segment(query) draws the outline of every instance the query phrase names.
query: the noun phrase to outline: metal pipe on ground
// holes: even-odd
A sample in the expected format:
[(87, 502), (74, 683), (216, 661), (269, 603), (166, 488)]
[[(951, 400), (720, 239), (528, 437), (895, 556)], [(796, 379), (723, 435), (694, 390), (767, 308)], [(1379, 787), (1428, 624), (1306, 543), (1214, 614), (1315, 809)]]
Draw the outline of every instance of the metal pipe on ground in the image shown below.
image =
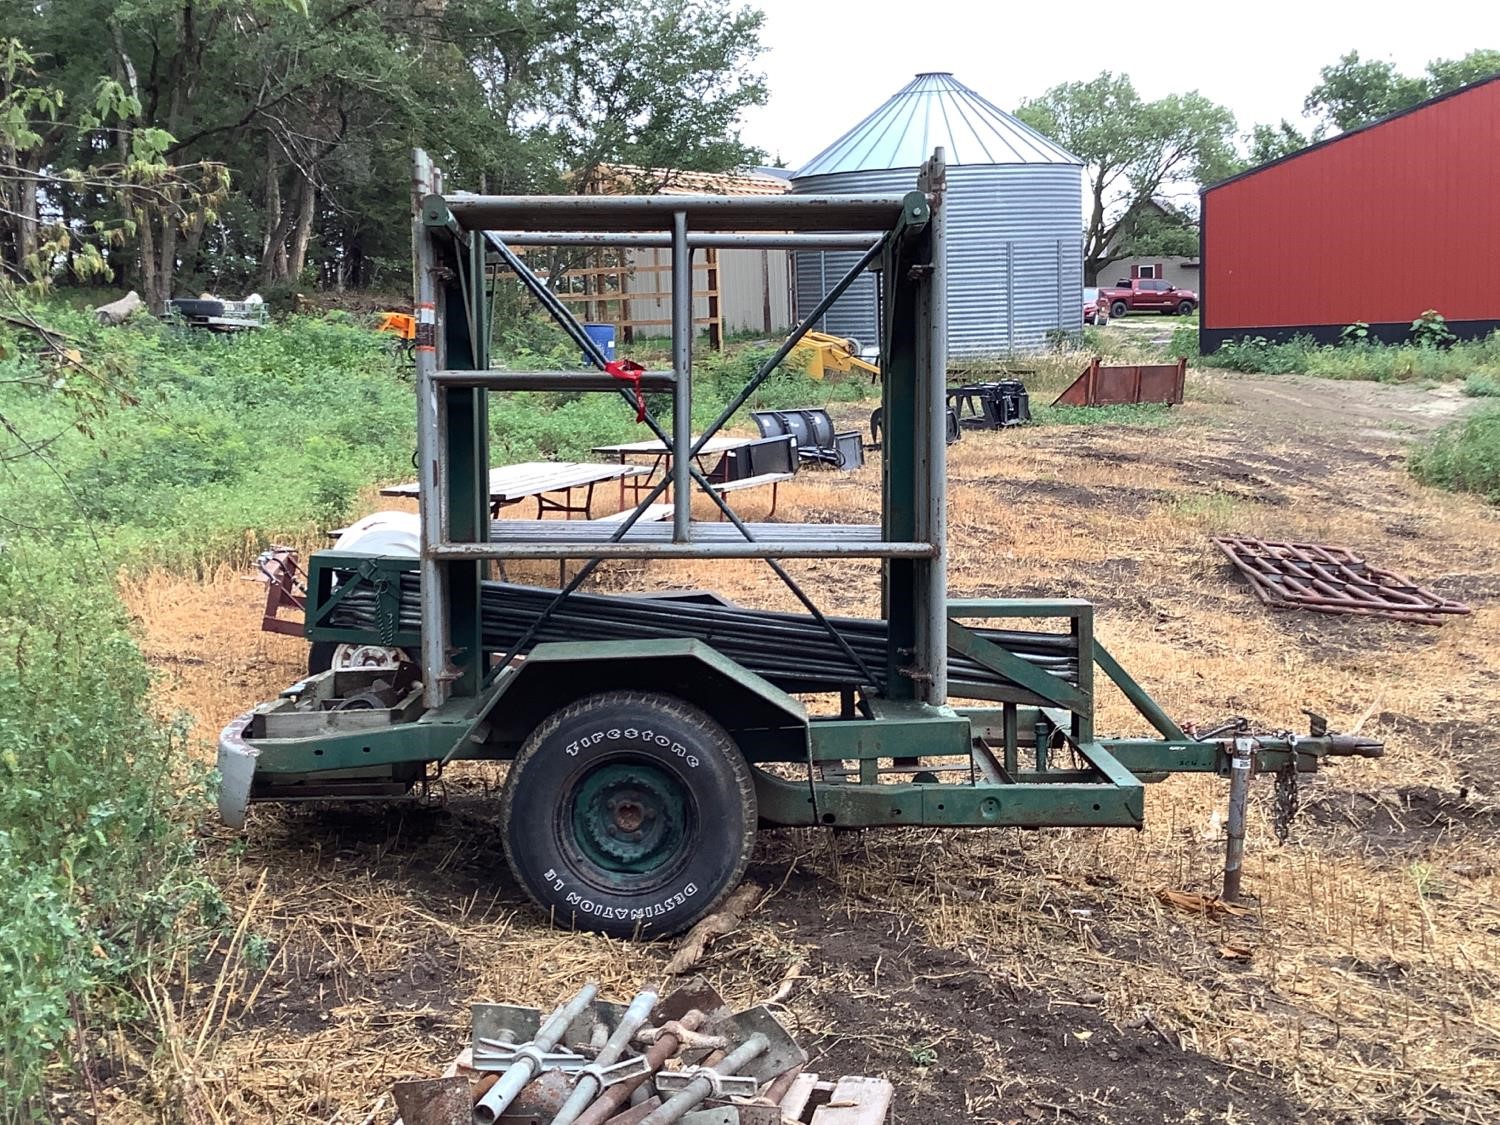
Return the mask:
[[(647, 1076), (606, 1088), (591, 1106), (579, 1116), (574, 1125), (602, 1125), (626, 1105), (634, 1091), (643, 1086)], [(662, 1028), (660, 1033), (644, 1054), (652, 1075), (660, 1070), (666, 1062), (677, 1054), (681, 1042), (679, 1036), (673, 1033), (673, 1026), (670, 1022)], [(705, 1022), (706, 1015), (694, 1008), (675, 1021), (677, 1028), (693, 1032)]]
[(705, 1100), (713, 1093), (717, 1085), (716, 1078), (735, 1075), (749, 1062), (767, 1051), (770, 1045), (766, 1035), (755, 1034), (710, 1068), (713, 1074), (699, 1074), (660, 1107), (643, 1119), (640, 1125), (672, 1125)]
[(555, 1047), (571, 1024), (594, 1000), (598, 992), (598, 984), (590, 981), (571, 999), (557, 1009), (544, 1023), (530, 1043), (518, 1050), (516, 1060), (474, 1107), (474, 1119), (482, 1125), (490, 1125), (503, 1114), (524, 1087), (534, 1078), (541, 1068), (540, 1056)]
[(634, 998), (611, 1035), (590, 1066), (584, 1069), (577, 1077), (574, 1090), (550, 1125), (573, 1125), (587, 1108), (606, 1087), (603, 1070), (616, 1062), (630, 1045), (636, 1033), (650, 1016), (658, 1001), (658, 990), (653, 986), (648, 986)]

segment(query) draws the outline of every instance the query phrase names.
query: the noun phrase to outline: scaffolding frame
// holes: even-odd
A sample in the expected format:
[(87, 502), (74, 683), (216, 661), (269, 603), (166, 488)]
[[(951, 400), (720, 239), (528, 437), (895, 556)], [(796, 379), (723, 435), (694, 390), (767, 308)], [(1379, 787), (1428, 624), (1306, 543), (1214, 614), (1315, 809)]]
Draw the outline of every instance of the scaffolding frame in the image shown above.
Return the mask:
[[(762, 558), (836, 641), (840, 635), (780, 563), (780, 558), (871, 557), (882, 559), (882, 616), (890, 623), (884, 694), (895, 700), (937, 704), (946, 702), (947, 614), (946, 610), (945, 317), (943, 298), (942, 151), (923, 168), (916, 192), (865, 196), (612, 196), (536, 197), (444, 193), (441, 175), (419, 149), (412, 164), (416, 215), (412, 227), (418, 322), (416, 356), (424, 705), (432, 710), (475, 702), (530, 637), (487, 669), (480, 628), (480, 584), (489, 561), (513, 558), (580, 559), (585, 562), (538, 620), (538, 627), (606, 557)], [(837, 299), (868, 269), (879, 270), (886, 294), (882, 402), (889, 425), (882, 467), (882, 517), (879, 526), (752, 523), (743, 521), (695, 465), (698, 451), (754, 394)], [(621, 522), (561, 535), (541, 524), (513, 530), (493, 526), (485, 509), (490, 397), (497, 390), (530, 389), (532, 383), (617, 392), (672, 454), (672, 469)], [(862, 249), (860, 259), (695, 440), (692, 435), (693, 261), (695, 252), (726, 248), (847, 249)], [(514, 248), (545, 245), (600, 247), (662, 246), (670, 250), (672, 370), (643, 374), (640, 389), (671, 394), (669, 416), (662, 422), (551, 290), (529, 268)], [(490, 368), (487, 274), (492, 264), (507, 268), (571, 337), (595, 371), (536, 373), (536, 379)], [(670, 487), (673, 513), (669, 534), (637, 521)], [(690, 499), (696, 484), (728, 523), (693, 522)]]

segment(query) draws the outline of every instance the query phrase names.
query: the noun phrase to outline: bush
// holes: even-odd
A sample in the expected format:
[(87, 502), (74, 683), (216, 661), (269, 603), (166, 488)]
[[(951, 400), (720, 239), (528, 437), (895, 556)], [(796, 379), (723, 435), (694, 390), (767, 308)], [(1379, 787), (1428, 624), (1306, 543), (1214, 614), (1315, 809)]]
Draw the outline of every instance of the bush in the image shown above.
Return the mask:
[(1195, 324), (1179, 324), (1174, 329), (1165, 350), (1165, 357), (1169, 359), (1184, 357), (1191, 359), (1199, 356), (1199, 330)]
[(0, 551), (0, 1115), (7, 1119), (35, 1116), (44, 1068), (55, 1054), (69, 1052), (72, 1029), (112, 1022), (129, 1013), (128, 982), (144, 968), (203, 890), (192, 882), (191, 849), (178, 809), (202, 801), (202, 787), (187, 783), (179, 738), (148, 718), (148, 673), (116, 598), (92, 558), (25, 549)]
[(1443, 428), (1429, 441), (1413, 453), (1410, 462), (1411, 471), (1420, 481), (1452, 490), (1474, 493), (1493, 503), (1500, 503), (1500, 406), (1485, 406)]
[(1463, 389), (1464, 394), (1473, 397), (1500, 397), (1500, 380), (1493, 376), (1481, 374), (1473, 374), (1466, 379)]
[(1355, 335), (1342, 345), (1319, 345), (1310, 336), (1299, 336), (1282, 343), (1273, 343), (1262, 336), (1227, 342), (1207, 360), (1211, 365), (1249, 373), (1272, 374), (1300, 373), (1322, 377), (1400, 382), (1420, 380), (1449, 380), (1479, 376), (1500, 376), (1500, 332), (1486, 338), (1441, 346), (1436, 336), (1429, 334), (1425, 344), (1383, 345)]

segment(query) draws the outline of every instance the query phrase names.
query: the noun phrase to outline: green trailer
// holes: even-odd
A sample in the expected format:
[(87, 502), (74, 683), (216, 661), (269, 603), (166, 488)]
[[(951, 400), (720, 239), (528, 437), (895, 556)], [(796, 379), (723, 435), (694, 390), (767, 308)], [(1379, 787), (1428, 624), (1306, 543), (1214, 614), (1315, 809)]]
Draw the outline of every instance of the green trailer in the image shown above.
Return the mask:
[[(398, 799), (420, 791), (456, 759), (510, 762), (499, 806), (508, 862), (521, 886), (557, 923), (630, 937), (677, 933), (704, 915), (740, 881), (760, 827), (1137, 827), (1144, 822), (1144, 784), (1187, 771), (1231, 777), (1229, 890), (1233, 892), (1249, 775), (1269, 771), (1287, 790), (1330, 755), (1379, 755), (1379, 744), (1314, 728), (1309, 735), (1253, 733), (1242, 723), (1190, 736), (1167, 715), (1098, 642), (1092, 605), (1077, 599), (949, 599), (946, 588), (943, 165), (939, 150), (911, 193), (867, 196), (505, 197), (446, 192), (424, 153), (415, 155), (416, 379), (421, 550), (418, 559), (326, 550), (308, 560), (305, 635), (317, 645), (379, 646), (409, 656), (387, 667), (338, 667), (311, 676), (229, 724), (220, 738), (221, 816), (238, 827), (252, 802)], [(870, 270), (883, 293), (881, 522), (877, 525), (746, 522), (709, 483), (694, 454), (745, 404), (835, 300)], [(510, 393), (540, 388), (617, 395), (669, 452), (668, 471), (623, 520), (493, 520), (487, 506), (489, 411), (507, 409)], [(855, 264), (702, 434), (692, 435), (692, 254), (707, 247), (841, 252)], [(671, 250), (672, 370), (651, 372), (606, 357), (522, 256), (532, 246), (662, 247)], [(804, 611), (767, 614), (704, 592), (584, 593), (579, 589), (602, 559), (760, 559), (785, 583)], [(519, 279), (575, 340), (592, 367), (567, 373), (494, 370), (488, 360), (492, 288), (504, 271)], [(879, 558), (882, 608), (878, 620), (828, 616), (794, 580), (783, 559)], [(1106, 738), (1094, 730), (1095, 694), (1108, 683), (1124, 692), (1154, 736)], [(580, 562), (561, 590), (495, 582), (492, 565), (517, 558)], [(693, 493), (707, 495), (722, 519), (693, 520)], [(670, 495), (670, 522), (639, 518)]]

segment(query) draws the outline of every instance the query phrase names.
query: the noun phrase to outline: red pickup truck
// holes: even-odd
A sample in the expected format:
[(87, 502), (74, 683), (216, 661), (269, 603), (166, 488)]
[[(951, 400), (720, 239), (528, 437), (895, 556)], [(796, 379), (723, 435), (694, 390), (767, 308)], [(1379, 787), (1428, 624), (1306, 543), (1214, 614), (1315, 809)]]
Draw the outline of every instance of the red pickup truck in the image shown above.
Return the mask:
[(1176, 288), (1165, 280), (1153, 278), (1135, 278), (1127, 280), (1122, 279), (1113, 287), (1100, 287), (1098, 299), (1099, 305), (1107, 307), (1110, 318), (1122, 318), (1129, 312), (1148, 311), (1179, 315), (1191, 315), (1199, 304), (1197, 294), (1192, 291)]

